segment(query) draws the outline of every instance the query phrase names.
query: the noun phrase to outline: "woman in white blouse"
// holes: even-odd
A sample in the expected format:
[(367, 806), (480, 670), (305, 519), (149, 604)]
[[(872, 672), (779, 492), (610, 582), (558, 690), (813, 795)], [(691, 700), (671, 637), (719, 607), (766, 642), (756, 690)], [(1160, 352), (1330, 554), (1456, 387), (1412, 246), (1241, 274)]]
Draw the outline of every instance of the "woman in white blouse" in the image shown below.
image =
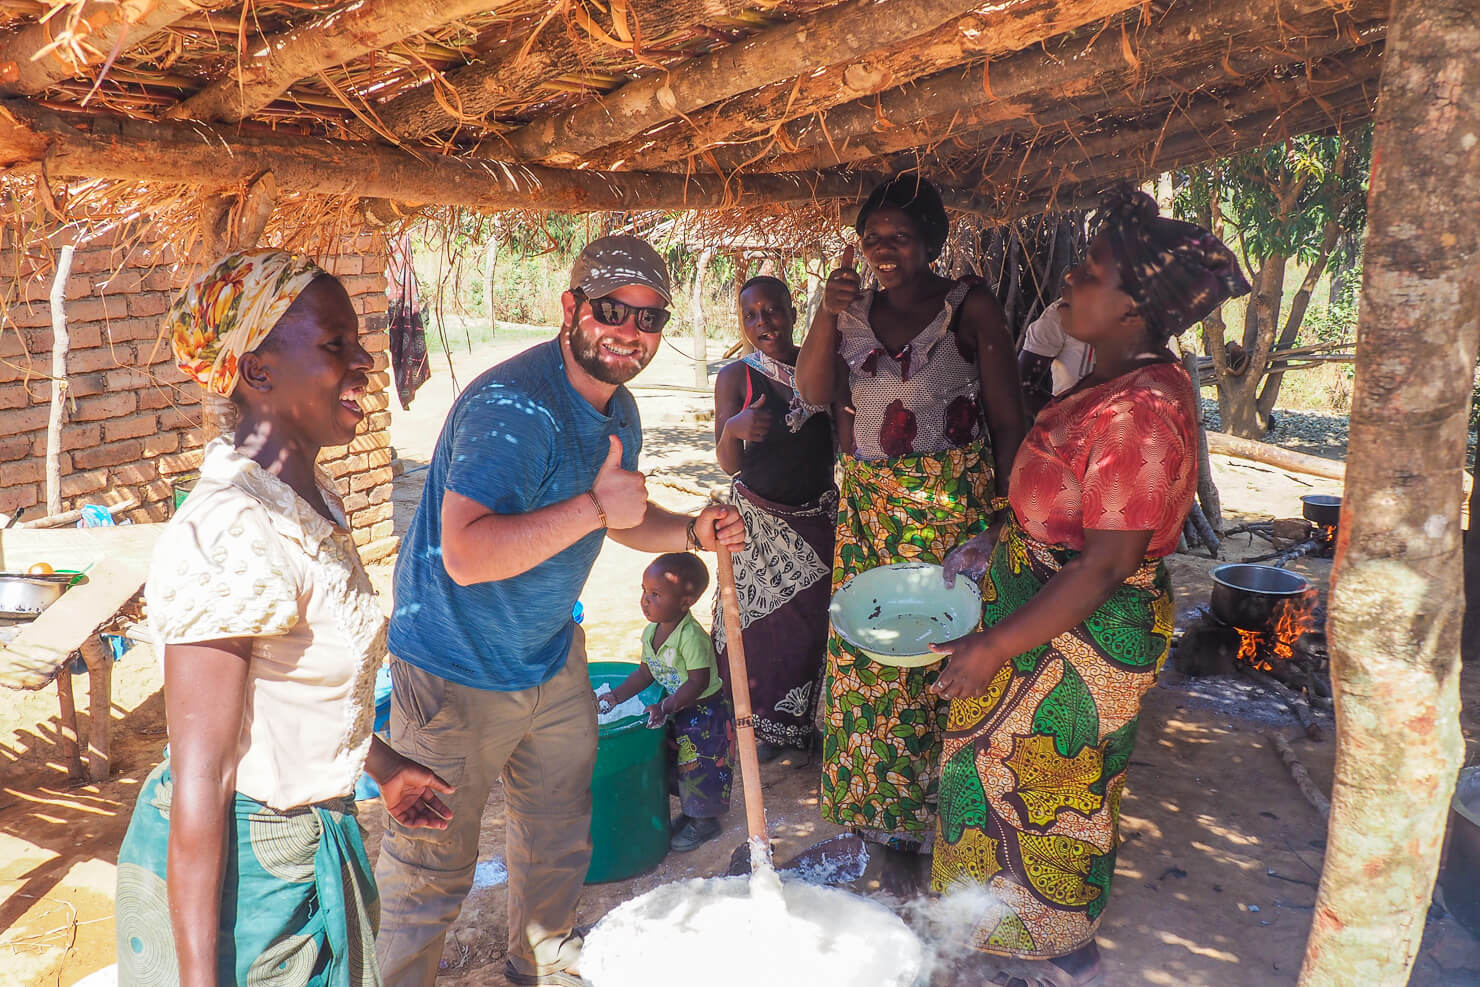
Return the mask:
[(161, 537), (145, 589), (150, 621), (163, 657), (171, 756), (145, 780), (118, 859), (117, 942), (121, 984), (380, 984), (373, 947), (379, 904), (350, 794), (362, 768), (378, 781), (389, 813), (405, 824), (444, 828), (450, 813), (438, 795), (451, 789), (431, 772), (397, 754), (372, 735), (374, 676), (384, 657), (385, 625), (330, 481), (314, 467), (321, 448), (353, 439), (372, 360), (359, 343), (357, 315), (342, 285), (307, 259), (276, 250), (227, 256), (181, 294), (166, 323), (178, 364), (209, 391), (231, 399), (242, 416), (234, 438), (220, 438), (206, 448), (199, 482)]

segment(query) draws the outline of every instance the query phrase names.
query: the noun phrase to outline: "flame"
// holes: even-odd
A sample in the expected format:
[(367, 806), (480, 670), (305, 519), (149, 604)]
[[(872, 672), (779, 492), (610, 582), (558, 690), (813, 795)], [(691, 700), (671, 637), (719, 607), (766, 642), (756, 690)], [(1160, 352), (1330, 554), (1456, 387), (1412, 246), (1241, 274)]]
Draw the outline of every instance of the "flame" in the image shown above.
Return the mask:
[(1294, 646), (1305, 633), (1316, 625), (1315, 610), (1319, 593), (1312, 587), (1302, 594), (1288, 598), (1277, 607), (1276, 616), (1268, 631), (1252, 631), (1239, 629), (1240, 646), (1235, 658), (1262, 671), (1274, 671), (1273, 658), (1288, 662), (1294, 658)]
[(1321, 525), (1319, 531), (1319, 537), (1322, 542), (1327, 545), (1334, 544), (1336, 533), (1336, 526), (1332, 525)]

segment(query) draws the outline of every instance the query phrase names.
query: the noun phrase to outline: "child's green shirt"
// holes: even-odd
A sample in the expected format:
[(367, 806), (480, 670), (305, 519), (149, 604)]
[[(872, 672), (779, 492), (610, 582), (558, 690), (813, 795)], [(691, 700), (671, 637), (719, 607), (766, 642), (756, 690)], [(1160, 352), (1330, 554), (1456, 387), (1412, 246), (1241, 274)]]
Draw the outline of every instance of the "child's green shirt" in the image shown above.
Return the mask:
[(650, 623), (642, 634), (642, 659), (655, 679), (671, 696), (686, 682), (691, 671), (705, 669), (709, 672), (708, 684), (698, 698), (702, 700), (712, 696), (722, 688), (715, 654), (710, 636), (691, 614), (687, 612), (660, 648), (655, 649), (653, 643), (658, 624)]

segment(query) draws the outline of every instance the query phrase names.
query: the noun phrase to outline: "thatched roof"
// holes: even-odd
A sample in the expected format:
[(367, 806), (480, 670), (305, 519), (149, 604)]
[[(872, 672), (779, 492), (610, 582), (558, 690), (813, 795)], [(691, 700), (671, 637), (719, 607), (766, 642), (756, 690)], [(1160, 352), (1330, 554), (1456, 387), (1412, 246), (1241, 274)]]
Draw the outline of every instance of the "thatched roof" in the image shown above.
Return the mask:
[(1176, 166), (1371, 116), (1389, 0), (589, 0), (64, 0), (0, 0), (0, 169), (10, 169), (0, 195), (29, 209), (121, 213), (214, 194), (216, 223), (241, 223), (250, 188), (309, 226), (327, 216), (394, 217), (419, 208), (607, 210), (720, 209), (740, 220), (800, 208), (810, 221), (833, 214), (883, 174), (916, 167), (941, 185), (953, 207), (996, 219), (1079, 203), (1115, 178), (1142, 178)]

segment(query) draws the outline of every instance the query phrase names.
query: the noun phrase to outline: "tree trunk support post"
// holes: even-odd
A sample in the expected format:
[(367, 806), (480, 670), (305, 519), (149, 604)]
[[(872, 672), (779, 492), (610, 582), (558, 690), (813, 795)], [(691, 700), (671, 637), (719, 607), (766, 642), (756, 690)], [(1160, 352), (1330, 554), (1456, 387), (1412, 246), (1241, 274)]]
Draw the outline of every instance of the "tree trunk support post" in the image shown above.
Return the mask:
[(1300, 983), (1306, 987), (1360, 983), (1407, 984), (1421, 941), (1463, 747), (1458, 716), (1462, 605), (1460, 507), (1471, 388), (1480, 337), (1480, 295), (1473, 272), (1480, 257), (1480, 145), (1480, 103), (1466, 96), (1480, 88), (1480, 27), (1473, 0), (1410, 0), (1393, 4), (1374, 133), (1367, 236), (1348, 462), (1328, 625), (1338, 741), (1327, 848)]

